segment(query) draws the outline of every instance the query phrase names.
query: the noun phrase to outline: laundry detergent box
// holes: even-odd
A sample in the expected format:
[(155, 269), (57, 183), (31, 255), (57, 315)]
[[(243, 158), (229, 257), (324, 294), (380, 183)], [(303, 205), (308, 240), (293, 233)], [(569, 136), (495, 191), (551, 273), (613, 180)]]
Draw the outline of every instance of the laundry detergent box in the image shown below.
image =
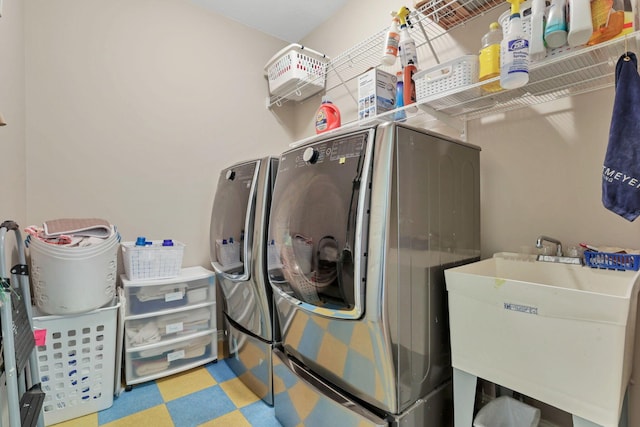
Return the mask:
[(358, 115), (359, 119), (364, 119), (395, 109), (395, 99), (397, 76), (378, 69), (373, 68), (358, 76)]

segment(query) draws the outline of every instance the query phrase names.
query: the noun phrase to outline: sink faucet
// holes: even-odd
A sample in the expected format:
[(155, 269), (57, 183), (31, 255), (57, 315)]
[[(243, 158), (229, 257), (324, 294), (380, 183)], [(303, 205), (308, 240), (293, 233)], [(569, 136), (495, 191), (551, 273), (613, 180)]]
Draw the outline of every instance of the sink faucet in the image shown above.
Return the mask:
[(563, 256), (562, 247), (562, 245), (560, 241), (554, 238), (553, 238), (546, 236), (543, 235), (539, 236), (536, 242), (536, 247), (539, 249), (543, 248), (543, 241), (548, 241), (548, 242), (556, 244), (557, 246), (556, 256), (561, 257)]

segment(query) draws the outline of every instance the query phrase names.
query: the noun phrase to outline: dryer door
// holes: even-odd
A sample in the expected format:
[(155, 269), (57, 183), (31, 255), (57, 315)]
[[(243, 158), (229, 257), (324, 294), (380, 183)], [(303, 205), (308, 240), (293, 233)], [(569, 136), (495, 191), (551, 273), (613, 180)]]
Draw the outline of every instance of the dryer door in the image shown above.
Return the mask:
[(368, 198), (366, 157), (368, 132), (360, 132), (347, 136), (330, 139), (287, 152), (281, 158), (273, 197), (269, 227), (269, 241), (267, 246), (269, 279), (276, 292), (288, 298), (290, 302), (315, 313), (333, 317), (348, 318), (359, 318), (363, 311), (362, 302), (361, 274), (364, 274), (362, 250), (364, 244), (358, 236), (367, 235), (361, 231), (365, 221), (360, 220), (362, 206)]
[(220, 175), (217, 188), (212, 211), (210, 230), (210, 255), (213, 266), (217, 272), (224, 274), (236, 280), (247, 280), (249, 273), (247, 254), (252, 242), (253, 220), (255, 212), (256, 185), (259, 161), (252, 162), (236, 165), (222, 171)]

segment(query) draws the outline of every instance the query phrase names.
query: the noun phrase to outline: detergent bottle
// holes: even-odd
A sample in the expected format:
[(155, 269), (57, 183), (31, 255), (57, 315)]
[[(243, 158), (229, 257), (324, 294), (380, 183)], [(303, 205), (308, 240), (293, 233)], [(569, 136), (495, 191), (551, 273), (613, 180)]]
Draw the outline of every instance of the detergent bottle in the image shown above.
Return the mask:
[(568, 28), (567, 42), (570, 47), (580, 46), (587, 43), (593, 32), (590, 0), (567, 0), (567, 30)]
[(507, 32), (501, 43), (500, 60), (501, 65), (500, 80), (501, 87), (505, 89), (513, 89), (521, 87), (527, 84), (529, 80), (529, 40), (522, 26), (519, 8), (521, 0), (507, 0), (511, 5), (511, 13)]
[(410, 10), (404, 6), (396, 13), (397, 18), (400, 22), (400, 36), (398, 50), (402, 68), (408, 65), (410, 60), (413, 61), (413, 65), (418, 68), (418, 62), (416, 45), (414, 40), (410, 34), (408, 28), (411, 24), (409, 18)]
[(391, 12), (392, 19), (392, 23), (386, 35), (385, 40), (384, 49), (381, 61), (384, 65), (388, 65), (390, 66), (395, 64), (398, 53), (398, 49), (400, 38), (400, 34), (398, 29), (398, 25), (399, 21), (397, 17), (395, 12)]
[[(479, 55), (479, 81), (487, 80), (496, 77), (500, 75), (500, 45), (503, 37), (501, 28), (498, 22), (492, 22), (489, 31), (481, 38), (481, 49)], [(488, 83), (482, 86), (482, 89), (487, 92), (495, 92), (501, 90), (500, 84), (497, 80), (496, 82)]]
[(552, 0), (546, 20), (543, 33), (544, 41), (548, 47), (552, 49), (559, 48), (565, 45), (567, 41), (567, 35), (566, 8), (566, 4), (565, 0)]
[(323, 96), (322, 103), (317, 112), (315, 121), (316, 133), (318, 134), (340, 127), (341, 123), (341, 119), (339, 109), (330, 101)]

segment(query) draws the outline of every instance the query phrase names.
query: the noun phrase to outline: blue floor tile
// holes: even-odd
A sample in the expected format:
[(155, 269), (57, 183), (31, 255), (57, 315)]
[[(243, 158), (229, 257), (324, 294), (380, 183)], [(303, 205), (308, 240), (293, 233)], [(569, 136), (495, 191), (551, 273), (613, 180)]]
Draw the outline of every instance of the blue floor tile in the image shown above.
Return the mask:
[[(237, 409), (235, 406), (220, 387), (221, 386), (217, 385), (166, 403), (166, 404), (175, 426), (184, 427), (195, 427), (208, 421), (222, 416)], [(189, 408), (197, 408), (197, 410), (189, 410)]]
[(163, 403), (163, 398), (155, 382), (148, 382), (133, 387), (131, 391), (122, 393), (119, 398), (115, 398), (111, 407), (102, 411), (98, 412), (98, 419), (99, 425), (101, 425), (114, 421), (132, 414), (138, 412), (148, 409)]
[(211, 363), (206, 366), (207, 371), (212, 375), (215, 380), (219, 383), (235, 378), (236, 378), (236, 374), (230, 369), (225, 360), (221, 360), (216, 363)]
[(251, 423), (252, 427), (281, 427), (281, 425), (275, 418), (275, 413), (274, 408), (267, 405), (263, 401), (259, 401), (245, 407), (240, 410), (247, 420)]

